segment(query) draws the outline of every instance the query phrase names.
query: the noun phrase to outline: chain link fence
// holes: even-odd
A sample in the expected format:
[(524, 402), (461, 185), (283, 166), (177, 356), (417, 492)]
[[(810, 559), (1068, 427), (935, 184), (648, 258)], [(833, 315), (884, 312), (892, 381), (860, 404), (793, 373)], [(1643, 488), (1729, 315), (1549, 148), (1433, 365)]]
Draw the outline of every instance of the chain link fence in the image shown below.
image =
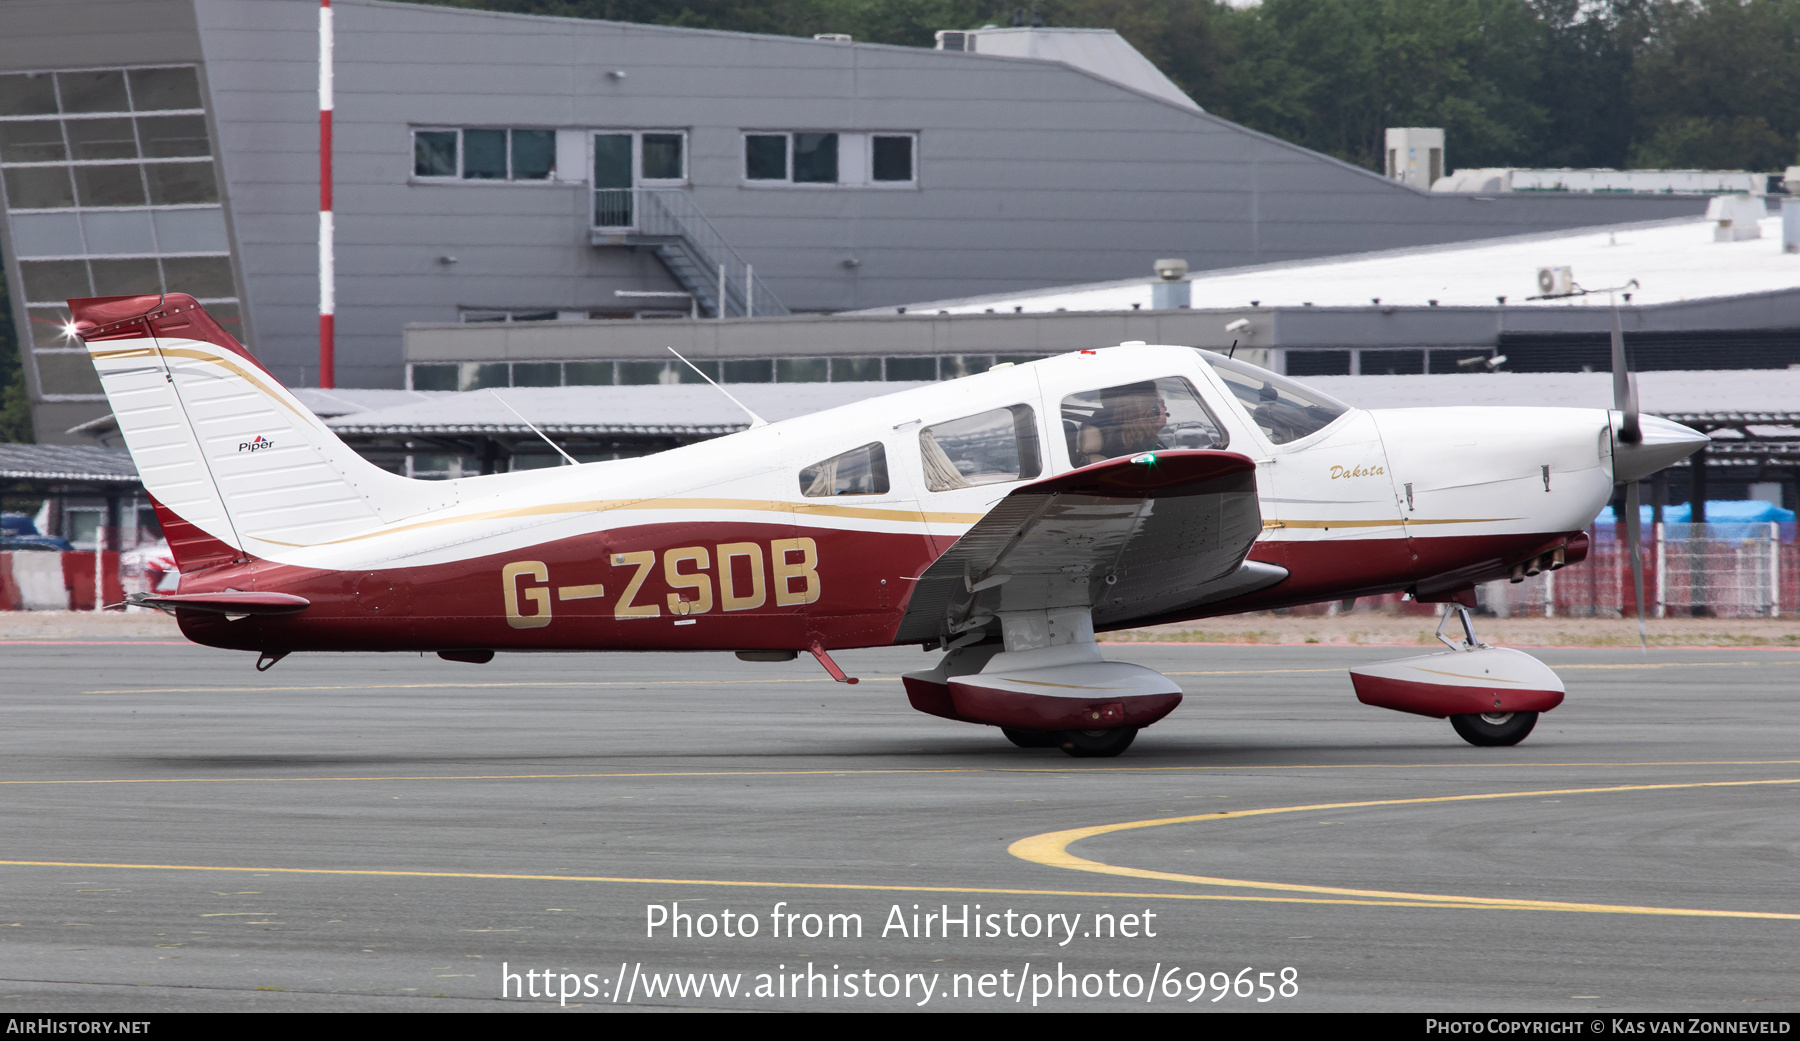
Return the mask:
[[(1788, 617), (1800, 612), (1800, 550), (1796, 546), (1796, 522), (1750, 523), (1668, 523), (1646, 526), (1640, 546), (1644, 563), (1646, 613), (1652, 617), (1688, 617), (1755, 618)], [(1613, 526), (1597, 526), (1589, 533), (1594, 541), (1585, 562), (1516, 583), (1501, 581), (1477, 587), (1478, 602), (1483, 612), (1502, 617), (1622, 617), (1636, 614), (1628, 544)]]

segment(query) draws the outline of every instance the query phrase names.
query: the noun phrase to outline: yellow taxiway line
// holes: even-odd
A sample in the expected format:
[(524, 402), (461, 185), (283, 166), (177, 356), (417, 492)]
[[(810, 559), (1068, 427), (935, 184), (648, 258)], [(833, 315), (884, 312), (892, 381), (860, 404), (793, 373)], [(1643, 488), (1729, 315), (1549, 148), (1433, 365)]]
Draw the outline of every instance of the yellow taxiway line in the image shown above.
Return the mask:
[(1459, 908), (1477, 910), (1488, 909), (1489, 905), (1451, 899), (1436, 903), (1407, 900), (1318, 896), (1275, 897), (1258, 895), (1040, 889), (960, 886), (923, 886), (906, 884), (809, 882), (473, 872), (271, 867), (217, 865), (0, 860), (0, 866), (149, 871), (230, 873), (262, 875), (335, 876), (432, 879), (636, 884), (676, 886), (925, 893), (953, 895), (999, 895), (1081, 897), (1107, 899), (1164, 899), (1168, 900)]
[(1800, 777), (1743, 781), (1724, 781), (1575, 788), (1298, 805), (1144, 820), (1045, 833), (1019, 840), (1008, 847), (1011, 854), (1029, 862), (1080, 871), (1149, 880), (1182, 882), (1195, 885), (1311, 894), (1372, 900), (1417, 901), (1422, 906), (1474, 906), (1504, 909), (1690, 917), (1769, 919), (1800, 921), (1800, 913), (1764, 912), (1641, 906), (1420, 893), (1257, 881), (1155, 871), (1103, 863), (1074, 855), (1066, 848), (1077, 841), (1102, 835), (1163, 826), (1283, 814), (1390, 806), (1485, 801), (1531, 797), (1710, 788), (1767, 786), (1800, 784)]

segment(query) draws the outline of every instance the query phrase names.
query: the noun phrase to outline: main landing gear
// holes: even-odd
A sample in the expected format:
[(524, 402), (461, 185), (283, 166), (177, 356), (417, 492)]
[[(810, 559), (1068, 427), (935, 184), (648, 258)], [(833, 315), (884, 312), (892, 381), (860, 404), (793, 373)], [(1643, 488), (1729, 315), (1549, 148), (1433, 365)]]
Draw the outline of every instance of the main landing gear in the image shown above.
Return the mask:
[(1555, 708), (1565, 699), (1562, 681), (1544, 664), (1521, 651), (1484, 645), (1476, 638), (1467, 607), (1452, 605), (1465, 635), (1459, 642), (1444, 633), (1452, 613), (1444, 613), (1435, 635), (1450, 649), (1446, 652), (1362, 666), (1350, 670), (1358, 699), (1367, 704), (1449, 720), (1456, 733), (1472, 745), (1490, 747), (1517, 745), (1532, 731), (1541, 712)]
[(914, 709), (949, 719), (998, 727), (1010, 743), (1022, 748), (1058, 748), (1072, 757), (1095, 758), (1118, 756), (1132, 744), (1139, 730), (1165, 717), (1183, 698), (1179, 685), (1146, 667), (1104, 660), (1095, 641), (1087, 607), (1000, 614), (1006, 639), (950, 648), (934, 669), (904, 674), (904, 687)]
[(1104, 758), (1118, 756), (1133, 743), (1139, 728), (1129, 726), (1103, 730), (1041, 731), (1002, 727), (1002, 732), (1011, 743), (1020, 748), (1059, 748), (1072, 757), (1089, 758)]
[(1524, 739), (1535, 727), (1539, 713), (1531, 711), (1504, 713), (1464, 714), (1450, 716), (1450, 721), (1456, 732), (1472, 745), (1490, 747), (1515, 745)]

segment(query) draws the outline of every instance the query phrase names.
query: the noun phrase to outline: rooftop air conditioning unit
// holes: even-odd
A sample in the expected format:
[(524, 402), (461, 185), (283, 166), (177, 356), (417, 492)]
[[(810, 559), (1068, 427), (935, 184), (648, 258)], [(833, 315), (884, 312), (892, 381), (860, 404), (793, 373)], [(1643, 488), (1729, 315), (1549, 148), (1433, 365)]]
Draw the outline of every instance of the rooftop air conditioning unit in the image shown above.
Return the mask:
[(837, 33), (818, 33), (813, 36), (814, 41), (832, 42), (835, 43), (853, 43), (853, 36), (849, 34)]
[(976, 34), (964, 31), (939, 31), (935, 34), (937, 49), (945, 51), (972, 52), (976, 51)]
[(1574, 290), (1571, 266), (1557, 266), (1555, 267), (1542, 267), (1537, 270), (1537, 287), (1541, 296), (1571, 296)]

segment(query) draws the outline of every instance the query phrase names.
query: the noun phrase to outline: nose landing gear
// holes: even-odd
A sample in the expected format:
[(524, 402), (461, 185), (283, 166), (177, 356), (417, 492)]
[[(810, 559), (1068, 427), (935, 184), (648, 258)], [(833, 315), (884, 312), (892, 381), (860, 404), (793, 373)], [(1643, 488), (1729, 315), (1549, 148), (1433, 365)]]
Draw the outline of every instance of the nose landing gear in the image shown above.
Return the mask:
[(1486, 747), (1515, 745), (1532, 732), (1540, 713), (1554, 708), (1564, 700), (1563, 684), (1545, 664), (1517, 650), (1487, 646), (1476, 638), (1467, 608), (1457, 604), (1453, 608), (1464, 630), (1460, 642), (1445, 634), (1451, 614), (1442, 616), (1436, 634), (1449, 651), (1356, 667), (1351, 671), (1358, 698), (1364, 703), (1437, 718), (1449, 718), (1456, 733), (1471, 744)]
[[(1468, 713), (1450, 715), (1449, 719), (1455, 732), (1470, 744), (1480, 747), (1504, 747), (1518, 744), (1534, 729), (1539, 713), (1535, 711)], [(1452, 605), (1464, 632), (1464, 640), (1459, 643), (1445, 634), (1444, 630), (1451, 616), (1450, 612), (1445, 612), (1436, 631), (1436, 637), (1453, 651), (1471, 651), (1489, 646), (1480, 642), (1473, 632), (1472, 620), (1466, 606)], [(1554, 566), (1561, 567), (1560, 559)], [(1562, 557), (1559, 549), (1556, 556)]]

